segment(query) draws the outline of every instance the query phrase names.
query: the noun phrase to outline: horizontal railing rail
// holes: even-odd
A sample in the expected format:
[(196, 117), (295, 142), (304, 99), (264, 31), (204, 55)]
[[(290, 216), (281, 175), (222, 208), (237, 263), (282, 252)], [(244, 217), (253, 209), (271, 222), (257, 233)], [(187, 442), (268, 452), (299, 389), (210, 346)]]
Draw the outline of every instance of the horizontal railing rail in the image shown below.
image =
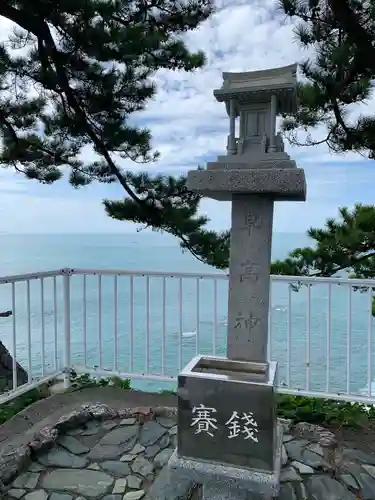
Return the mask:
[[(0, 277), (0, 310), (12, 310), (12, 316), (0, 319), (0, 340), (12, 356), (11, 365), (0, 366), (1, 403), (41, 383), (64, 373), (67, 386), (69, 370), (101, 376), (116, 375), (133, 379), (139, 389), (158, 390), (164, 387), (174, 387), (177, 373), (196, 354), (226, 355), (228, 275), (223, 272), (197, 273), (122, 270), (118, 269), (64, 269)], [(374, 347), (372, 304), (374, 281), (335, 277), (331, 278), (272, 275), (269, 321), (269, 358), (279, 362), (279, 392), (373, 403)]]

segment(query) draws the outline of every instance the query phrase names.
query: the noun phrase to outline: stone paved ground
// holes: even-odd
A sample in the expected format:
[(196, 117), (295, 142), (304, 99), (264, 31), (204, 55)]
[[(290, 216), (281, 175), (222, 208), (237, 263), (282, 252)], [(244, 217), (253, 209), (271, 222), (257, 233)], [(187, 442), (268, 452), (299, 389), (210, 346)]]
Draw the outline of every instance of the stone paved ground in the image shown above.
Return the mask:
[(15, 480), (7, 494), (11, 499), (40, 500), (71, 500), (78, 497), (89, 498), (102, 498), (106, 500), (137, 500), (142, 498), (162, 467), (166, 464), (176, 445), (176, 431), (175, 418), (161, 417), (140, 425), (135, 417), (103, 421), (90, 421), (83, 427), (69, 431), (58, 439), (55, 446), (45, 453), (40, 453), (24, 473)]
[[(29, 445), (30, 454), (23, 445), (16, 449), (23, 457), (24, 468), (18, 476), (14, 477), (14, 453), (4, 448), (0, 460), (0, 477), (4, 481), (2, 498), (6, 500), (138, 500), (180, 500), (188, 498), (193, 485), (169, 484), (167, 471), (165, 466), (176, 444), (176, 418), (174, 409), (164, 408), (165, 412), (140, 409), (114, 409), (102, 404), (98, 404), (79, 408), (40, 429)], [(319, 427), (303, 424), (291, 428), (289, 422), (284, 422), (285, 430), (282, 463), (280, 500), (375, 500), (375, 456), (365, 445), (362, 449), (345, 446), (335, 449), (325, 447), (332, 434)]]

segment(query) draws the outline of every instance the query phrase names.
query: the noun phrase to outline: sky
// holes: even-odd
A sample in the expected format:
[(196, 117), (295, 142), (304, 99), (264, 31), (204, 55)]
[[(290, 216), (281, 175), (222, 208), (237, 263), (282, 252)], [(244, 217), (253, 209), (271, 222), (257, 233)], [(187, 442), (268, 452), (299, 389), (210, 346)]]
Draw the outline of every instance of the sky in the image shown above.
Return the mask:
[[(213, 90), (221, 87), (223, 71), (250, 71), (283, 66), (304, 60), (308, 54), (301, 50), (293, 32), (293, 23), (274, 10), (275, 0), (216, 0), (217, 12), (197, 29), (185, 37), (190, 50), (203, 50), (207, 58), (206, 67), (193, 73), (161, 71), (154, 76), (158, 89), (157, 95), (136, 119), (138, 123), (148, 127), (153, 135), (153, 146), (161, 153), (158, 162), (147, 167), (123, 161), (121, 165), (126, 169), (151, 171), (156, 174), (161, 173), (179, 175), (215, 159), (219, 155), (225, 154), (226, 138), (229, 131), (229, 122), (224, 106), (214, 99)], [(64, 179), (49, 187), (24, 178), (10, 169), (0, 169), (0, 213), (2, 233), (120, 233), (136, 231), (137, 225), (112, 220), (106, 216), (101, 199), (120, 199), (124, 196), (122, 190), (118, 185), (103, 185), (95, 184), (75, 191)], [(373, 204), (373, 187), (375, 183), (375, 163), (355, 154), (332, 155), (325, 145), (314, 147), (292, 147), (286, 142), (286, 150), (301, 168), (305, 169), (307, 181), (307, 202), (277, 202), (275, 208), (274, 231), (279, 232), (304, 232), (310, 227), (321, 227), (327, 218), (336, 216), (339, 206), (352, 206), (357, 202)], [(218, 230), (229, 228), (231, 204), (204, 199), (200, 208), (210, 219), (209, 227)], [(354, 114), (375, 111), (375, 98), (352, 110)], [(13, 26), (0, 17), (0, 32), (3, 39)], [(314, 132), (314, 138), (323, 138), (324, 128)]]

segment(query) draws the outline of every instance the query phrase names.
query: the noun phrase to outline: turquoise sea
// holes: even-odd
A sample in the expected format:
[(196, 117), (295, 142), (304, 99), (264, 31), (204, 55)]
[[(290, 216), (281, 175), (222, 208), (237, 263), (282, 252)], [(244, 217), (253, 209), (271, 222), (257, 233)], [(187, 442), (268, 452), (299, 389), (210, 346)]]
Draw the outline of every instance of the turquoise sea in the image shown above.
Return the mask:
[[(225, 279), (217, 281), (216, 315), (214, 312), (214, 280), (166, 278), (164, 289), (163, 278), (138, 276), (131, 281), (129, 276), (118, 277), (90, 275), (85, 278), (80, 275), (71, 277), (71, 351), (73, 363), (82, 364), (86, 360), (87, 366), (113, 370), (115, 366), (122, 371), (176, 375), (180, 362), (185, 365), (197, 352), (210, 354), (215, 346), (218, 355), (225, 354), (227, 307), (227, 283)], [(368, 388), (369, 358), (373, 367), (373, 342), (368, 343), (369, 321), (367, 294), (355, 292), (349, 297), (345, 286), (332, 286), (329, 337), (327, 326), (328, 285), (315, 285), (311, 287), (310, 309), (307, 308), (307, 287), (291, 294), (291, 312), (289, 316), (288, 283), (278, 282), (272, 285), (271, 338), (270, 355), (280, 363), (280, 380), (293, 388), (309, 386), (310, 390), (325, 391), (328, 376), (330, 391), (347, 391), (359, 393)], [(188, 253), (182, 253), (176, 240), (167, 235), (135, 233), (137, 234), (1, 235), (0, 276), (12, 275), (65, 268), (114, 269), (134, 271), (178, 273), (223, 273), (200, 263)], [(17, 283), (12, 291), (11, 284), (0, 284), (0, 311), (13, 310), (13, 317), (0, 318), (0, 338), (12, 352), (16, 349), (17, 360), (27, 368), (31, 365), (33, 377), (49, 373), (62, 364), (64, 326), (62, 280), (61, 276), (55, 279), (30, 280), (30, 321), (28, 313), (28, 296), (25, 282)], [(309, 241), (304, 234), (275, 233), (273, 243), (273, 258), (284, 258), (294, 247), (307, 245)], [(136, 387), (154, 389), (167, 387), (162, 381), (134, 381)], [(182, 290), (182, 308), (179, 304), (180, 285)], [(291, 363), (290, 378), (287, 373), (288, 359)], [(12, 341), (14, 330), (16, 334), (16, 346)], [(149, 315), (145, 310), (148, 301)], [(216, 329), (215, 343), (212, 335)], [(102, 347), (100, 357), (99, 342)], [(43, 353), (42, 338), (45, 345)]]

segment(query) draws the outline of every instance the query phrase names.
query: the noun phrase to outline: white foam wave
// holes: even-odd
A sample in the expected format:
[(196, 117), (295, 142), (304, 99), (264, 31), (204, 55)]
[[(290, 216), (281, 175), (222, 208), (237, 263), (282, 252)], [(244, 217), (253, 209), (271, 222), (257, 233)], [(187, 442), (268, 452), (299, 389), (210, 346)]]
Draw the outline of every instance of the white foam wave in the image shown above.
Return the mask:
[(189, 331), (185, 332), (182, 332), (182, 337), (187, 338), (193, 337), (196, 336), (197, 332), (195, 331)]

